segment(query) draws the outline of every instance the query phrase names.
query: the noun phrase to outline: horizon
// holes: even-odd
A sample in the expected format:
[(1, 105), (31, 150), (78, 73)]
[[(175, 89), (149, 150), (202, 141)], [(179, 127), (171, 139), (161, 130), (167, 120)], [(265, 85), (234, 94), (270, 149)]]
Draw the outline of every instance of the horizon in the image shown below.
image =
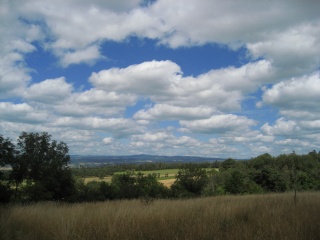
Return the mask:
[(94, 1), (35, 1), (14, 1), (1, 1), (0, 8), (0, 116), (0, 134), (15, 141), (21, 132), (49, 132), (53, 139), (67, 143), (71, 155), (93, 155), (114, 156), (143, 154), (147, 155), (190, 156), (245, 159), (267, 153), (273, 156), (294, 152), (301, 154), (320, 149), (320, 2), (310, 2), (283, 0), (275, 1), (232, 0), (227, 2), (217, 0), (189, 1), (148, 0)]

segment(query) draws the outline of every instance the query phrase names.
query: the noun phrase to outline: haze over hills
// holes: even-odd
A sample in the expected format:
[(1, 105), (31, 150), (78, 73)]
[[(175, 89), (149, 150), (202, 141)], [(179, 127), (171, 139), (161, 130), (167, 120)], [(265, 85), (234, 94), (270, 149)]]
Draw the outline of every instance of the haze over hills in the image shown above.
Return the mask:
[(142, 154), (140, 155), (118, 156), (91, 155), (71, 155), (71, 164), (77, 165), (78, 164), (112, 164), (135, 163), (158, 162), (208, 162), (221, 161), (225, 159), (219, 158), (200, 157), (194, 156), (172, 156), (150, 155)]

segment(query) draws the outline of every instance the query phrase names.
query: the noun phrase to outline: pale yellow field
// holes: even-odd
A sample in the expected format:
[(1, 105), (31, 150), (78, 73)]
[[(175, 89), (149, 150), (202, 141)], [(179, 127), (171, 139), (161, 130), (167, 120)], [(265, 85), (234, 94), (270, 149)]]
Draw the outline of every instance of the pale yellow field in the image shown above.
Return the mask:
[(320, 233), (320, 192), (308, 193), (299, 193), (295, 202), (292, 193), (238, 196), (227, 196), (177, 200), (167, 199), (155, 200), (147, 203), (140, 199), (132, 200), (110, 201), (95, 203), (69, 204), (54, 202), (46, 202), (37, 204), (0, 206), (0, 240), (41, 240), (45, 239), (56, 240), (82, 240), (86, 239), (97, 240), (111, 239), (116, 240), (136, 240), (140, 239), (157, 240), (171, 239), (206, 240), (212, 239), (229, 240), (236, 240), (240, 239), (247, 240), (255, 239), (266, 240), (272, 239), (283, 240), (310, 240), (319, 239)]
[(164, 184), (164, 186), (168, 187), (172, 187), (170, 186), (174, 183), (175, 179), (167, 179), (163, 180), (157, 180), (160, 182)]
[(107, 176), (103, 178), (95, 177), (88, 177), (84, 178), (84, 182), (87, 183), (93, 181), (102, 182), (100, 181), (111, 182), (112, 176)]
[[(84, 178), (84, 182), (87, 183), (93, 181), (102, 182), (100, 181), (111, 182), (112, 176), (107, 176), (103, 178), (95, 177), (88, 177)], [(175, 176), (175, 174), (168, 174), (168, 178), (170, 179), (159, 179), (158, 181), (164, 184), (164, 186), (168, 187), (172, 187), (171, 186), (175, 180), (175, 178), (171, 178)], [(165, 177), (161, 175), (162, 178)]]

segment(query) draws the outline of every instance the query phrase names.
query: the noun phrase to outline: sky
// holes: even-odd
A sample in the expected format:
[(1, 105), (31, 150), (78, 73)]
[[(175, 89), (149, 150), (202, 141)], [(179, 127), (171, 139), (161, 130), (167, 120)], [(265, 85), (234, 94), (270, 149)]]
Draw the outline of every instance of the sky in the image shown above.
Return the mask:
[(249, 158), (268, 153), (275, 156), (295, 152), (301, 154), (320, 149), (320, 0), (157, 0), (153, 1), (139, 0), (27, 0), (0, 0), (0, 134), (15, 142), (22, 131), (31, 132), (49, 132), (53, 139), (67, 143), (70, 154), (89, 155), (131, 155), (135, 154), (178, 155), (230, 158)]

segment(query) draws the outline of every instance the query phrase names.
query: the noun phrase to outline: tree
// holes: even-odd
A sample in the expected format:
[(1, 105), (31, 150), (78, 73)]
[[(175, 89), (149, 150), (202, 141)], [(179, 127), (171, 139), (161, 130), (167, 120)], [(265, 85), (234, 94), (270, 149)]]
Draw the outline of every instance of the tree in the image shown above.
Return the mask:
[(140, 197), (151, 198), (160, 198), (167, 197), (168, 193), (167, 192), (168, 189), (161, 183), (156, 179), (156, 176), (149, 174), (146, 176), (139, 172), (136, 177), (136, 184), (138, 188)]
[(185, 168), (179, 170), (178, 174), (174, 183), (171, 187), (174, 196), (177, 197), (182, 196), (189, 197), (196, 196), (200, 196), (203, 190), (206, 186), (208, 182), (208, 178), (207, 174), (205, 170), (192, 164), (188, 164)]
[(273, 167), (268, 165), (266, 165), (261, 167), (261, 169), (253, 171), (251, 174), (252, 175), (252, 179), (265, 190), (269, 192), (284, 192), (286, 189), (286, 183), (285, 179), (281, 173), (280, 171)]
[(114, 188), (115, 192), (115, 198), (120, 199), (129, 199), (138, 198), (139, 196), (139, 190), (136, 184), (136, 179), (133, 175), (128, 173), (123, 173), (125, 174), (119, 174), (113, 175), (111, 185)]
[(13, 143), (8, 139), (4, 139), (2, 135), (0, 135), (0, 165), (1, 167), (5, 166), (5, 165), (10, 163), (10, 162), (14, 157), (15, 147)]
[(74, 193), (74, 181), (72, 177), (71, 171), (68, 167), (68, 163), (70, 162), (70, 157), (68, 154), (69, 149), (65, 143), (51, 140), (51, 135), (45, 132), (40, 134), (38, 133), (29, 133), (23, 132), (19, 137), (17, 147), (17, 155), (15, 159), (12, 163), (12, 172), (11, 176), (18, 186), (23, 180), (26, 183), (24, 187), (27, 199), (32, 201), (45, 200), (62, 200), (67, 198)]
[[(2, 135), (0, 135), (0, 167), (3, 167), (11, 162), (14, 157), (15, 151), (15, 147), (13, 143), (8, 139), (4, 139)], [(7, 174), (6, 174), (0, 170), (0, 202), (9, 202), (10, 199), (12, 194), (12, 191), (10, 187), (8, 179)]]
[(236, 168), (238, 164), (238, 162), (236, 160), (229, 158), (225, 160), (220, 164), (220, 169), (221, 171), (225, 171), (232, 168)]

